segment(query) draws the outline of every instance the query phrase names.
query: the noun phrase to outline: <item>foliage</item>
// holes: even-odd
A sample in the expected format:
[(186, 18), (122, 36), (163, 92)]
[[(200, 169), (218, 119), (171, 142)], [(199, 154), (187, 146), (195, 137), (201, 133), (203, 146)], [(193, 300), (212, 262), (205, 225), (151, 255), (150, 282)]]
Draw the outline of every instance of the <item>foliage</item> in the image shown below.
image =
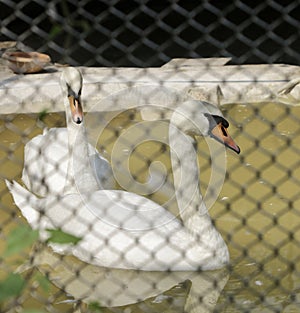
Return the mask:
[(100, 304), (97, 302), (91, 302), (90, 304), (89, 302), (88, 308), (90, 312), (100, 313), (102, 312), (102, 308)]
[(76, 244), (82, 239), (73, 235), (72, 235), (65, 232), (60, 229), (48, 229), (47, 230), (50, 234), (50, 236), (47, 240), (48, 244), (50, 241), (50, 243), (67, 244)]
[(44, 313), (44, 311), (37, 309), (26, 309), (21, 312), (23, 313)]
[(38, 119), (41, 121), (45, 121), (44, 120), (48, 112), (48, 111), (49, 110), (45, 109), (41, 111), (40, 111), (38, 115)]
[[(28, 285), (30, 280), (37, 282), (40, 287), (46, 292), (48, 292), (50, 287), (50, 283), (47, 277), (38, 272), (31, 271), (24, 279), (23, 274), (9, 272), (3, 280), (0, 280), (0, 309), (1, 313), (7, 301), (19, 297)], [(33, 230), (27, 225), (19, 225), (8, 234), (7, 237), (6, 247), (3, 254), (4, 262), (9, 263), (6, 258), (22, 256), (32, 245), (38, 241), (39, 235), (38, 230)], [(65, 244), (75, 244), (77, 243), (82, 239), (67, 233), (66, 233), (59, 229), (48, 230), (50, 234), (47, 242)], [(22, 311), (24, 313), (42, 313), (45, 312), (37, 309), (27, 309)]]
[(32, 230), (29, 226), (25, 225), (16, 228), (12, 230), (8, 236), (7, 242), (6, 249), (4, 253), (4, 257), (13, 256), (11, 255), (17, 254), (23, 251), (34, 244), (38, 238), (38, 231), (36, 230)]
[(0, 303), (12, 297), (19, 296), (24, 288), (26, 284), (26, 282), (23, 277), (22, 278), (19, 274), (9, 273), (7, 277), (2, 281), (0, 283)]

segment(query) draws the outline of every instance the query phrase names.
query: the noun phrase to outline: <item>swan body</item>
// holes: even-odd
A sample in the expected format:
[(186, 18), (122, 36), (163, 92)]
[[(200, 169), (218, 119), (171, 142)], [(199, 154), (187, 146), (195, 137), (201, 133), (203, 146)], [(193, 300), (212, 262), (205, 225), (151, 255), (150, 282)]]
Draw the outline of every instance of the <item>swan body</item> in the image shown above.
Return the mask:
[[(76, 246), (50, 244), (55, 252), (65, 254), (71, 254), (88, 263), (106, 267), (144, 270), (151, 271), (164, 270), (181, 271), (206, 270), (219, 268), (228, 263), (229, 259), (228, 251), (219, 233), (215, 232), (209, 218), (205, 217), (206, 229), (202, 229), (207, 234), (201, 238), (193, 235), (183, 226), (177, 218), (160, 206), (152, 201), (135, 194), (119, 190), (100, 190), (85, 198), (78, 194), (68, 194), (61, 198), (53, 196), (40, 199), (15, 182), (8, 186), (13, 195), (16, 204), (33, 229), (40, 229), (43, 239), (48, 238), (45, 229), (59, 228), (66, 232), (83, 238)], [(214, 243), (213, 250), (210, 246), (209, 242)], [(99, 212), (99, 216), (94, 212)]]
[[(49, 129), (45, 129), (43, 134), (34, 137), (24, 146), (24, 165), (22, 175), (22, 180), (28, 189), (37, 195), (45, 197), (50, 194), (63, 194), (66, 183), (69, 157), (68, 136), (68, 132), (67, 128), (53, 128)], [(96, 189), (115, 189), (115, 182), (111, 166), (107, 160), (99, 154), (97, 150), (90, 144), (88, 146), (90, 162), (100, 186)]]
[[(59, 228), (82, 239), (75, 245), (62, 245), (52, 244), (53, 250), (59, 253), (71, 254), (88, 263), (106, 267), (152, 271), (178, 271), (211, 270), (220, 268), (229, 263), (229, 254), (225, 242), (213, 224), (200, 194), (196, 155), (190, 137), (186, 133), (209, 135), (239, 153), (239, 149), (227, 132), (228, 123), (215, 106), (197, 101), (189, 101), (182, 103), (172, 115), (169, 132), (174, 181), (181, 221), (163, 207), (148, 199), (133, 193), (119, 190), (96, 190), (97, 182), (87, 157), (89, 151), (86, 139), (81, 103), (78, 84), (81, 80), (81, 74), (75, 68), (67, 68), (62, 75), (63, 94), (70, 104), (67, 116), (69, 152), (71, 156), (68, 163), (67, 195), (51, 195), (44, 198), (39, 198), (16, 182), (7, 184), (16, 204), (33, 229), (39, 229), (42, 238), (47, 238), (47, 229)], [(184, 174), (180, 173), (174, 157), (174, 152), (179, 157)], [(182, 116), (188, 119), (196, 114), (198, 118), (194, 119), (197, 123), (187, 123)], [(196, 127), (200, 123), (200, 129)]]

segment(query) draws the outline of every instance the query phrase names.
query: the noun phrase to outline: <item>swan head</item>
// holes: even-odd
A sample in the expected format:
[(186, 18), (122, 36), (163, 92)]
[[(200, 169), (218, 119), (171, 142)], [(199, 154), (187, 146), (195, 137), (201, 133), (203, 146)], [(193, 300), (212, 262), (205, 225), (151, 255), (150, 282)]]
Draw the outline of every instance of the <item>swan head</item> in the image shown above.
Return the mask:
[(223, 144), (227, 147), (234, 151), (238, 154), (240, 153), (240, 149), (238, 145), (237, 145), (229, 134), (228, 132), (229, 122), (221, 115), (217, 115), (206, 113), (204, 113), (204, 115), (208, 120), (209, 124), (208, 131), (208, 135)]
[(82, 76), (79, 70), (73, 67), (68, 67), (63, 70), (61, 75), (60, 82), (61, 87), (64, 98), (66, 99), (65, 104), (67, 108), (71, 113), (71, 117), (73, 122), (80, 125), (83, 121), (83, 111), (81, 101), (82, 80)]
[[(229, 122), (225, 119), (220, 110), (215, 106), (209, 103), (204, 101), (194, 100), (188, 100), (179, 106), (172, 118), (172, 123), (177, 125), (185, 132), (191, 135), (202, 136), (209, 136), (223, 144), (227, 147), (239, 154), (240, 150), (239, 146), (237, 145), (229, 134), (228, 130), (229, 126)], [(188, 119), (191, 122), (187, 122)]]

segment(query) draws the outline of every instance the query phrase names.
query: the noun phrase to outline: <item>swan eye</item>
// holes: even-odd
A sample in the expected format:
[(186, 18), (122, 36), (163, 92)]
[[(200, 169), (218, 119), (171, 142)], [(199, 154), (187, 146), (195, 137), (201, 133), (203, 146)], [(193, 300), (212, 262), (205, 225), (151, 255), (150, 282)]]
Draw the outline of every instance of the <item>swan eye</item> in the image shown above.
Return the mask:
[(74, 90), (70, 87), (71, 86), (67, 84), (68, 93), (68, 97), (74, 97), (74, 99), (79, 100), (79, 99), (81, 95), (81, 89), (77, 92), (79, 93), (74, 92)]
[(223, 117), (218, 116), (214, 115), (212, 115), (212, 116), (217, 124), (221, 124), (224, 128), (228, 128), (229, 126), (229, 122)]
[(229, 126), (229, 122), (223, 118), (222, 123), (222, 124), (224, 128), (228, 128)]
[[(229, 124), (227, 120), (223, 117), (216, 115), (212, 115), (207, 113), (203, 114), (207, 117), (210, 123), (210, 127), (212, 128), (216, 125), (221, 124), (226, 130), (229, 126)], [(223, 133), (223, 130), (222, 131)]]

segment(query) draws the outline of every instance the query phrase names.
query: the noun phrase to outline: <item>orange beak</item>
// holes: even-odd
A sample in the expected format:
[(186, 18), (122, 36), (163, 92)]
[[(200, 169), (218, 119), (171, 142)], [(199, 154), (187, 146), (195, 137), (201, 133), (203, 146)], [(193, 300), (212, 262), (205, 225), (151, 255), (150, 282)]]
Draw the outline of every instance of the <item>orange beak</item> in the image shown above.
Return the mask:
[(69, 100), (71, 111), (73, 121), (77, 124), (81, 124), (83, 120), (83, 112), (80, 100), (78, 99), (80, 98), (76, 98), (73, 96), (68, 96)]
[(215, 139), (234, 151), (238, 154), (240, 153), (240, 149), (239, 146), (237, 146), (232, 138), (228, 133), (227, 128), (226, 128), (221, 124), (223, 123), (218, 123), (211, 131), (211, 136)]

